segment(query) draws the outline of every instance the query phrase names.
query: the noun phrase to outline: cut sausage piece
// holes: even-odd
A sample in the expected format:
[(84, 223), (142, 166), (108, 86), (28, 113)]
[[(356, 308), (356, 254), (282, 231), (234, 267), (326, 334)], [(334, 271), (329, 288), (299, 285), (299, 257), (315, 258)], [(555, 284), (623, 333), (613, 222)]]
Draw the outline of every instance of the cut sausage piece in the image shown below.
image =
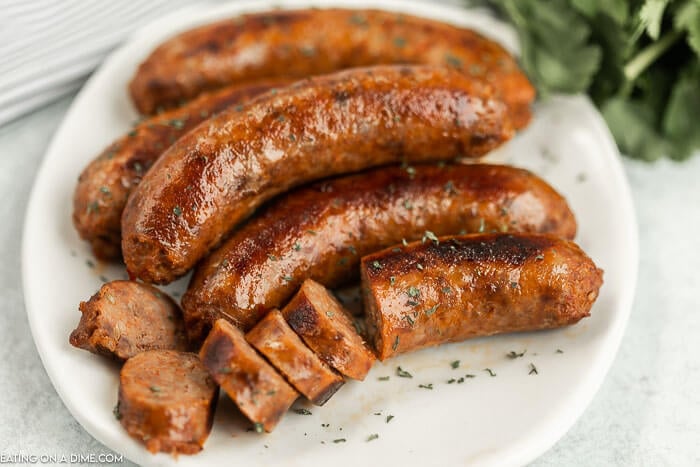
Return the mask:
[(488, 84), (442, 67), (379, 66), (371, 68), (347, 70), (330, 75), (314, 77), (261, 96), (238, 111), (234, 108), (227, 109), (182, 137), (159, 159), (130, 196), (122, 217), (122, 244), (125, 262), (130, 275), (148, 282), (167, 283), (184, 274), (217, 245), (238, 224), (264, 202), (289, 188), (318, 179), (398, 162), (414, 163), (452, 159), (458, 157), (480, 157), (512, 137), (512, 128), (503, 104)]
[(81, 237), (91, 243), (93, 252), (97, 258), (108, 261), (121, 259), (121, 215), (130, 193), (157, 158), (181, 136), (201, 122), (230, 106), (244, 103), (273, 87), (288, 84), (286, 80), (270, 80), (252, 84), (241, 84), (227, 87), (211, 93), (206, 93), (181, 107), (141, 121), (130, 131), (115, 141), (85, 168), (79, 177), (73, 199), (73, 223)]
[(283, 310), (282, 314), (290, 326), (322, 360), (345, 376), (358, 380), (363, 380), (373, 365), (375, 357), (355, 328), (352, 319), (332, 294), (323, 286), (312, 280), (305, 280), (299, 291)]
[(256, 431), (271, 432), (299, 395), (270, 364), (265, 361), (246, 341), (242, 332), (224, 320), (217, 320), (200, 350), (200, 358), (214, 379), (248, 419), (254, 423)]
[(160, 45), (139, 67), (129, 86), (133, 101), (141, 113), (151, 113), (160, 106), (172, 105), (206, 90), (229, 83), (272, 76), (290, 76), (303, 77), (331, 72), (339, 69), (382, 64), (427, 64), (453, 67), (468, 76), (487, 79), (501, 94), (518, 126), (524, 126), (530, 118), (530, 105), (535, 96), (535, 90), (510, 54), (495, 42), (473, 31), (437, 21), (389, 11), (340, 9), (309, 9), (293, 11), (274, 11), (240, 16), (201, 26), (172, 37)]
[(86, 302), (81, 302), (79, 307), (82, 314), (78, 327), (70, 334), (70, 342), (73, 346), (122, 361), (146, 350), (162, 349), (189, 350), (181, 310), (171, 298), (150, 285), (129, 281), (120, 280), (106, 283)]
[(175, 454), (194, 454), (200, 451), (210, 432), (218, 395), (218, 388), (195, 353), (164, 350), (154, 350), (140, 353), (127, 361), (122, 368), (120, 374), (119, 399), (115, 414), (131, 437), (142, 440), (151, 453), (164, 452)]
[(385, 250), (362, 258), (361, 274), (369, 332), (381, 360), (402, 353), (440, 344), (479, 336), (554, 328), (573, 324), (588, 316), (602, 283), (602, 270), (573, 242), (545, 235), (513, 234), (482, 234), (441, 238), (437, 241), (418, 242)]
[(282, 307), (306, 278), (313, 279), (331, 289), (359, 279), (359, 263), (361, 257), (398, 243), (420, 239), (427, 234), (443, 235), (499, 231), (550, 233), (572, 240), (576, 231), (576, 220), (565, 199), (543, 180), (526, 170), (505, 166), (481, 164), (449, 164), (381, 168), (321, 182), (292, 191), (274, 200), (198, 266), (182, 302), (187, 331), (192, 342), (202, 342), (215, 318), (225, 318), (247, 331), (270, 309)]
[(246, 334), (246, 340), (265, 357), (276, 369), (280, 371), (297, 390), (316, 405), (322, 405), (343, 385), (344, 381), (342, 377), (328, 366), (302, 342), (300, 338), (288, 325), (279, 310), (270, 311), (253, 329)]

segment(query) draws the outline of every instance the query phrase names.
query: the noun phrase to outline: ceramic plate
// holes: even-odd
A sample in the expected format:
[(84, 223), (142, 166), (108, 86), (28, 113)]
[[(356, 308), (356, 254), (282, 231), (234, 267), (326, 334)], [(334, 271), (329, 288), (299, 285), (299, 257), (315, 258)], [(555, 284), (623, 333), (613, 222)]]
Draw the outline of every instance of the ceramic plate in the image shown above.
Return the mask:
[[(600, 385), (617, 351), (631, 308), (636, 277), (638, 248), (633, 206), (617, 150), (599, 114), (585, 97), (555, 98), (536, 106), (534, 122), (510, 143), (488, 157), (490, 161), (504, 162), (533, 170), (566, 196), (580, 224), (577, 241), (605, 272), (605, 284), (589, 318), (568, 329), (473, 340), (408, 354), (375, 366), (364, 382), (348, 382), (323, 408), (309, 407), (313, 415), (288, 414), (272, 434), (260, 435), (246, 431), (249, 425), (228, 400), (222, 398), (206, 448), (197, 456), (152, 455), (128, 436), (111, 412), (117, 400), (118, 366), (68, 344), (68, 336), (79, 320), (78, 303), (90, 297), (104, 281), (125, 278), (124, 268), (97, 262), (75, 232), (71, 224), (72, 194), (80, 170), (108, 143), (128, 129), (137, 116), (126, 94), (126, 84), (140, 61), (164, 38), (187, 27), (245, 11), (314, 6), (373, 7), (419, 15), (475, 28), (512, 49), (516, 46), (511, 30), (486, 15), (453, 7), (390, 0), (321, 2), (275, 0), (271, 2), (237, 2), (222, 6), (200, 6), (176, 12), (144, 28), (107, 60), (82, 89), (54, 137), (35, 182), (27, 214), (23, 245), (23, 278), (27, 312), (36, 345), (55, 388), (75, 418), (99, 441), (143, 465), (329, 465), (507, 465), (528, 463), (553, 445), (582, 413)], [(183, 279), (165, 289), (179, 297), (186, 283)], [(412, 378), (396, 377), (397, 365), (411, 372)], [(506, 358), (509, 351), (526, 352), (522, 358)], [(450, 367), (454, 360), (461, 361), (457, 369)], [(418, 387), (431, 384), (433, 389)]]

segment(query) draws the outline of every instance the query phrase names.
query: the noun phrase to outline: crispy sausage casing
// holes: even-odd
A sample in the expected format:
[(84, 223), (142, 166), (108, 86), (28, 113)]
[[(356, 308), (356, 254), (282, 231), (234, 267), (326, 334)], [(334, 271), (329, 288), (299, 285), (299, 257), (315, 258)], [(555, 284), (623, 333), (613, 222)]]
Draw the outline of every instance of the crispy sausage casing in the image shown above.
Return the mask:
[(403, 14), (373, 10), (316, 9), (295, 11), (279, 11), (242, 16), (199, 27), (176, 36), (161, 44), (140, 66), (130, 84), (130, 90), (134, 103), (141, 113), (151, 113), (161, 106), (170, 106), (184, 99), (188, 99), (203, 91), (234, 82), (274, 76), (306, 77), (346, 68), (384, 64), (419, 64), (446, 65), (460, 70), (467, 75), (488, 80), (498, 89), (509, 108), (515, 127), (523, 127), (530, 118), (530, 105), (534, 98), (535, 91), (512, 57), (498, 44), (470, 30), (431, 20)]
[(336, 287), (357, 279), (360, 257), (401, 242), (421, 239), (427, 230), (438, 235), (474, 232), (515, 231), (552, 234), (572, 240), (576, 231), (575, 219), (565, 200), (544, 181), (528, 171), (511, 167), (485, 164), (451, 165), (424, 165), (382, 168), (321, 182), (295, 190), (277, 199), (238, 231), (217, 250), (199, 265), (182, 302), (190, 337), (195, 341), (201, 341), (215, 318), (224, 317), (243, 329), (250, 329), (269, 309), (283, 306), (305, 279), (310, 278), (330, 287)]
[(230, 106), (245, 102), (273, 87), (288, 84), (283, 80), (272, 80), (253, 84), (245, 84), (230, 86), (211, 93), (205, 93), (182, 107), (163, 113), (140, 122), (127, 134), (116, 140), (85, 168), (79, 177), (73, 200), (73, 220), (75, 228), (83, 239), (91, 243), (95, 256), (105, 261), (121, 259), (121, 215), (131, 190), (140, 182), (144, 174), (161, 154), (181, 136), (204, 120)]
[(513, 234), (481, 234), (440, 239), (438, 243), (433, 241), (419, 242), (369, 255), (362, 259), (361, 273), (368, 327), (380, 359), (430, 346), (479, 336), (554, 328), (573, 324), (588, 316), (602, 283), (602, 270), (573, 242), (545, 235)]
[(511, 137), (512, 129), (502, 102), (495, 97), (491, 87), (457, 72), (439, 67), (384, 66), (349, 70), (307, 80), (260, 97), (240, 110), (231, 107), (185, 135), (161, 157), (130, 196), (122, 218), (122, 244), (125, 261), (130, 274), (147, 282), (166, 283), (184, 274), (211, 250), (235, 226), (263, 202), (293, 186), (321, 178), (399, 161), (416, 162), (482, 156)]

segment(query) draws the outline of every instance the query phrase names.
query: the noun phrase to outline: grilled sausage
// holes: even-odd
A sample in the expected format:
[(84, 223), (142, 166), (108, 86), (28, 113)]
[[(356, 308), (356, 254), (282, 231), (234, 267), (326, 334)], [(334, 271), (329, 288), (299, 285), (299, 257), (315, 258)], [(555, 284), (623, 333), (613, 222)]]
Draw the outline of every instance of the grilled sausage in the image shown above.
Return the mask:
[(349, 314), (328, 290), (313, 280), (306, 280), (292, 300), (283, 308), (282, 313), (288, 324), (321, 359), (347, 377), (358, 380), (363, 380), (371, 368), (375, 360), (375, 356), (365, 343), (354, 324)]
[(534, 98), (535, 91), (512, 57), (499, 45), (472, 31), (436, 21), (403, 14), (374, 10), (315, 9), (295, 11), (279, 11), (242, 16), (199, 27), (176, 36), (163, 43), (141, 64), (129, 86), (132, 98), (140, 113), (151, 113), (161, 106), (171, 105), (185, 98), (191, 98), (204, 90), (218, 87), (228, 83), (273, 76), (288, 76), (303, 77), (330, 72), (345, 68), (383, 64), (419, 64), (446, 65), (460, 70), (467, 75), (485, 79), (494, 84), (509, 107), (513, 122), (518, 127), (524, 126), (530, 118), (530, 105)]
[(246, 334), (246, 340), (266, 358), (290, 383), (297, 390), (316, 405), (323, 405), (343, 385), (344, 381), (340, 375), (329, 367), (304, 344), (300, 338), (287, 324), (279, 310), (271, 310), (253, 329)]
[(103, 285), (97, 293), (91, 297), (89, 301), (80, 303), (81, 319), (76, 329), (70, 334), (70, 342), (73, 346), (120, 361), (124, 361), (143, 351), (158, 349), (188, 350), (189, 346), (186, 336), (181, 311), (172, 299), (152, 286), (130, 281), (113, 281)]
[(361, 272), (367, 323), (376, 350), (381, 361), (398, 354), (444, 343), (458, 341), (478, 336), (555, 328), (573, 324), (587, 316), (598, 295), (603, 273), (575, 243), (546, 235), (516, 234), (479, 234), (466, 236), (443, 237), (437, 242), (418, 242), (369, 255), (362, 259)]
[(217, 320), (200, 350), (200, 358), (212, 376), (245, 416), (254, 423), (257, 432), (271, 432), (299, 395), (246, 341), (243, 333), (224, 320)]
[(572, 240), (576, 231), (576, 221), (565, 200), (541, 179), (524, 170), (505, 166), (473, 164), (463, 165), (399, 167), (383, 168), (302, 187), (279, 198), (248, 223), (198, 266), (182, 303), (189, 335), (193, 342), (201, 341), (215, 319), (224, 317), (242, 329), (249, 329), (271, 308), (281, 307), (308, 277), (330, 287), (337, 287), (358, 278), (360, 257), (405, 240), (421, 239), (427, 230), (439, 236), (464, 232), (518, 231), (553, 234)]
[(231, 105), (243, 103), (275, 86), (287, 84), (285, 80), (273, 80), (258, 83), (230, 86), (211, 93), (205, 93), (182, 107), (163, 113), (140, 122), (127, 134), (119, 138), (109, 146), (83, 170), (78, 180), (73, 199), (73, 219), (74, 225), (81, 237), (89, 242), (96, 257), (106, 261), (121, 259), (121, 215), (131, 190), (138, 184), (144, 174), (158, 157), (181, 136), (201, 122)]
[(144, 442), (148, 450), (153, 453), (164, 452), (175, 454), (194, 454), (200, 451), (211, 430), (214, 412), (218, 398), (218, 389), (202, 364), (196, 354), (166, 350), (154, 350), (140, 353), (127, 361), (121, 369), (118, 404), (115, 410), (115, 414), (129, 435)]
[(166, 283), (183, 274), (216, 245), (230, 230), (264, 201), (289, 188), (312, 180), (403, 160), (413, 162), (481, 156), (513, 135), (503, 106), (487, 85), (445, 68), (427, 67), (385, 66), (365, 69), (355, 69), (304, 81), (257, 99), (241, 110), (228, 109), (184, 136), (158, 160), (129, 198), (122, 220), (124, 258), (130, 274), (147, 282)]

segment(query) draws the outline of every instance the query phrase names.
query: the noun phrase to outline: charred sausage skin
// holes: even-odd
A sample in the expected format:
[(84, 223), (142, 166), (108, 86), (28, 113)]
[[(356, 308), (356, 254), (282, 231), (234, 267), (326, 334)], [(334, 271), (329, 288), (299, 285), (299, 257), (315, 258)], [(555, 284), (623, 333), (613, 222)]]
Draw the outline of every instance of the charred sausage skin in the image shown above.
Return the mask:
[(120, 361), (124, 361), (143, 351), (160, 349), (189, 350), (189, 344), (186, 335), (181, 310), (171, 298), (154, 287), (147, 284), (120, 280), (103, 284), (99, 291), (86, 302), (80, 302), (81, 320), (70, 336), (70, 345)]
[(272, 364), (290, 383), (299, 392), (316, 405), (323, 405), (344, 383), (343, 377), (328, 366), (310, 349), (305, 345), (301, 339), (290, 327), (286, 322), (280, 311), (275, 309), (270, 311), (256, 326), (245, 335), (246, 340)]
[(349, 70), (307, 80), (266, 95), (239, 109), (229, 108), (184, 136), (159, 159), (130, 196), (122, 218), (122, 244), (125, 262), (130, 275), (148, 282), (167, 283), (184, 274), (212, 249), (229, 231), (263, 202), (294, 186), (321, 178), (404, 160), (410, 163), (482, 156), (511, 137), (512, 129), (503, 105), (488, 85), (446, 68), (394, 66)]
[(448, 342), (460, 341), (471, 337), (554, 328), (573, 324), (588, 316), (602, 283), (602, 270), (573, 242), (545, 235), (517, 234), (479, 234), (473, 235), (441, 238), (436, 241), (418, 242), (369, 255), (362, 259), (361, 274), (368, 328), (380, 360), (403, 353)]
[(121, 369), (118, 404), (115, 410), (115, 414), (129, 435), (144, 442), (147, 449), (153, 453), (160, 452), (175, 454), (194, 454), (200, 451), (212, 427), (214, 412), (218, 398), (218, 389), (196, 354), (169, 350), (154, 350), (141, 353), (129, 359)]
[(282, 80), (271, 80), (250, 84), (240, 84), (226, 87), (210, 93), (205, 93), (183, 106), (141, 121), (130, 131), (112, 143), (85, 168), (79, 177), (73, 199), (73, 223), (81, 238), (89, 242), (96, 257), (106, 261), (119, 260), (121, 256), (121, 216), (131, 190), (140, 182), (142, 177), (160, 155), (181, 136), (204, 120), (232, 105), (244, 103), (276, 86), (283, 86), (289, 82)]
[(295, 190), (277, 199), (236, 233), (198, 266), (182, 302), (189, 334), (193, 341), (201, 341), (215, 319), (224, 317), (243, 329), (250, 329), (269, 309), (283, 306), (305, 279), (312, 279), (330, 287), (337, 287), (357, 279), (360, 257), (398, 243), (420, 239), (429, 231), (437, 235), (499, 231), (516, 231), (553, 234), (572, 240), (576, 231), (575, 219), (564, 198), (540, 178), (525, 170), (504, 166), (482, 164), (460, 165), (449, 164), (382, 168), (321, 182)]
[(253, 422), (257, 431), (271, 432), (299, 395), (270, 364), (249, 345), (240, 331), (225, 320), (218, 320), (200, 349), (199, 356), (213, 378), (247, 418)]
[(278, 11), (247, 15), (202, 26), (182, 33), (161, 44), (140, 66), (130, 84), (131, 97), (139, 111), (148, 114), (163, 106), (169, 106), (183, 99), (188, 99), (205, 90), (240, 81), (275, 76), (303, 77), (331, 72), (345, 68), (386, 64), (425, 64), (450, 66), (469, 76), (487, 80), (498, 89), (509, 108), (515, 127), (522, 127), (529, 121), (531, 104), (536, 92), (511, 55), (499, 45), (475, 32), (436, 21), (403, 14), (377, 10), (314, 9), (291, 11)]

